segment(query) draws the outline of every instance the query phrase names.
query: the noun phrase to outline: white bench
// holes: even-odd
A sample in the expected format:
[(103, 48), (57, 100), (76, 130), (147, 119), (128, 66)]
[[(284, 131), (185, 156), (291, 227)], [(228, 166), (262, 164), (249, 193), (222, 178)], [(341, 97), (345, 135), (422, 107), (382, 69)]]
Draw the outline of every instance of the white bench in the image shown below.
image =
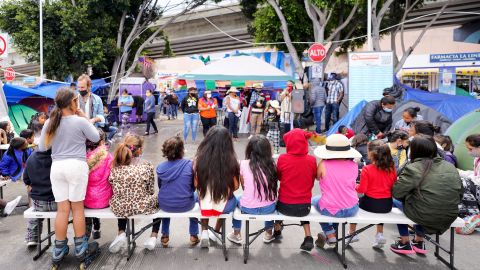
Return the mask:
[[(222, 227), (221, 232), (216, 232), (213, 227), (209, 226), (209, 230), (213, 232), (217, 238), (221, 241), (225, 261), (228, 261), (228, 255), (226, 247), (226, 224), (225, 219), (232, 216), (229, 214), (224, 214), (217, 217), (205, 217), (201, 215), (200, 209), (198, 203), (197, 203), (193, 209), (187, 212), (181, 213), (169, 213), (160, 210), (156, 213), (148, 215), (136, 215), (126, 218), (128, 219), (126, 231), (127, 239), (127, 252), (128, 250), (127, 260), (129, 260), (133, 253), (136, 247), (136, 239), (144, 232), (155, 224), (153, 221), (147, 225), (143, 227), (137, 232), (135, 230), (135, 219), (144, 219), (151, 220), (159, 218), (195, 218), (199, 219), (218, 218), (222, 219)], [(37, 246), (37, 253), (32, 260), (38, 259), (52, 244), (51, 238), (54, 234), (54, 231), (51, 231), (50, 219), (56, 218), (56, 212), (35, 212), (32, 207), (24, 211), (24, 218), (31, 219), (47, 219), (47, 236), (44, 238), (40, 237), (42, 232), (38, 231)], [(85, 209), (85, 217), (91, 218), (108, 219), (118, 219), (123, 217), (116, 217), (109, 207), (104, 209)], [(46, 247), (42, 249), (41, 244), (45, 241), (49, 241)], [(38, 225), (38, 230), (41, 228)]]
[[(347, 268), (345, 256), (345, 251), (349, 244), (352, 237), (379, 223), (390, 224), (413, 224), (415, 223), (405, 216), (403, 212), (394, 207), (391, 212), (386, 214), (381, 214), (371, 213), (360, 209), (355, 217), (341, 218), (336, 218), (321, 215), (313, 206), (311, 212), (307, 217), (292, 217), (279, 214), (261, 215), (256, 215), (242, 214), (239, 209), (235, 209), (233, 216), (236, 220), (245, 220), (245, 230), (244, 259), (244, 263), (247, 263), (249, 254), (249, 246), (261, 233), (265, 231), (264, 229), (258, 231), (254, 233), (250, 234), (249, 229), (249, 221), (268, 221), (272, 220), (321, 222), (330, 223), (340, 223), (342, 228), (337, 231), (339, 237), (335, 247), (335, 251), (344, 267)], [(455, 235), (454, 228), (458, 227), (462, 227), (466, 224), (461, 218), (457, 218), (451, 225), (450, 234), (450, 246), (448, 249), (440, 246), (440, 234), (435, 234), (435, 240), (425, 234), (425, 239), (435, 245), (435, 256), (441, 261), (452, 269), (454, 269), (454, 237)], [(346, 223), (368, 224), (368, 225), (356, 231), (345, 239)], [(451, 256), (448, 262), (439, 254), (440, 248)], [(338, 253), (338, 245), (341, 240), (341, 254)], [(253, 236), (252, 240), (249, 239)]]

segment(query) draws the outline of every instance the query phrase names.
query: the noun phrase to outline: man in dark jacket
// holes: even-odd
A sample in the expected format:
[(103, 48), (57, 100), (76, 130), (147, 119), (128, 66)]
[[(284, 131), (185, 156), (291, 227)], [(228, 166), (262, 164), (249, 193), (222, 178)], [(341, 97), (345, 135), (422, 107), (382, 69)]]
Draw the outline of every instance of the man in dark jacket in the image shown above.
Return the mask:
[(395, 99), (390, 96), (385, 96), (379, 101), (377, 100), (369, 102), (363, 109), (355, 120), (352, 125), (355, 134), (365, 134), (370, 138), (373, 134), (378, 140), (384, 137), (386, 132), (390, 130), (392, 125), (392, 111), (395, 104)]
[[(51, 150), (42, 152), (38, 151), (33, 152), (26, 162), (26, 167), (23, 176), (23, 180), (29, 191), (29, 194), (32, 200), (34, 211), (39, 211), (44, 212), (57, 210), (57, 206), (55, 200), (52, 190), (50, 175), (50, 170), (52, 163)], [(31, 219), (28, 222), (26, 238), (27, 246), (33, 246), (37, 245), (37, 229), (40, 225), (40, 233), (42, 230), (43, 220)]]

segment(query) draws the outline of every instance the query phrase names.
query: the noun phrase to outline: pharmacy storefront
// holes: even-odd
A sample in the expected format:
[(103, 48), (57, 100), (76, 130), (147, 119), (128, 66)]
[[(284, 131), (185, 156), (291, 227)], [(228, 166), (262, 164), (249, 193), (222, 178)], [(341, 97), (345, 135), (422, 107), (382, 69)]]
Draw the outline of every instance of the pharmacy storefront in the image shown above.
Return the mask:
[(468, 53), (429, 54), (427, 55), (411, 55), (407, 60), (401, 71), (397, 75), (403, 83), (411, 87), (427, 91), (444, 93), (455, 95), (466, 95), (480, 97), (480, 52), (470, 52)]

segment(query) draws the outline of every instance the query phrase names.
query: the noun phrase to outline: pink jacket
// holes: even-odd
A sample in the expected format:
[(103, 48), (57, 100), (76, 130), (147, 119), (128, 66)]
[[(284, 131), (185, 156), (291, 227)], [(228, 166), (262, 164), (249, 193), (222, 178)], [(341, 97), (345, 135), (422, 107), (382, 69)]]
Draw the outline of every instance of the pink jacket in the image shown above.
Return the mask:
[(109, 206), (109, 200), (113, 194), (112, 188), (109, 182), (109, 178), (113, 157), (108, 151), (107, 146), (100, 146), (92, 151), (87, 152), (87, 161), (90, 171), (84, 204), (86, 208), (97, 209), (105, 208)]

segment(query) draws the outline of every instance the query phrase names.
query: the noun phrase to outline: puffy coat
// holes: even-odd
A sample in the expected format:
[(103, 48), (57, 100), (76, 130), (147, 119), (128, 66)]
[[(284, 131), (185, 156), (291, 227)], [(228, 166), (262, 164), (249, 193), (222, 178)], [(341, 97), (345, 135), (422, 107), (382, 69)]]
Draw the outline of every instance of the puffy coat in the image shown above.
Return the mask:
[(363, 108), (361, 112), (352, 124), (352, 128), (356, 134), (363, 134), (367, 135), (372, 134), (384, 133), (390, 130), (392, 125), (392, 112), (385, 112), (382, 107), (380, 101), (376, 100), (370, 102)]
[(456, 168), (451, 164), (439, 157), (433, 159), (433, 163), (422, 184), (420, 182), (424, 169), (423, 163), (425, 159), (416, 159), (411, 163), (406, 165), (393, 187), (392, 192), (393, 197), (404, 202), (404, 212), (406, 216), (416, 223), (423, 226), (427, 234), (442, 233), (446, 231), (457, 217), (459, 213), (458, 207), (463, 193), (463, 188), (460, 176)]
[(84, 202), (85, 207), (93, 209), (99, 209), (109, 207), (109, 201), (113, 194), (112, 188), (109, 182), (109, 178), (113, 159), (106, 146), (100, 146), (92, 151), (87, 152), (87, 163), (89, 166), (90, 171), (89, 176), (86, 194)]

